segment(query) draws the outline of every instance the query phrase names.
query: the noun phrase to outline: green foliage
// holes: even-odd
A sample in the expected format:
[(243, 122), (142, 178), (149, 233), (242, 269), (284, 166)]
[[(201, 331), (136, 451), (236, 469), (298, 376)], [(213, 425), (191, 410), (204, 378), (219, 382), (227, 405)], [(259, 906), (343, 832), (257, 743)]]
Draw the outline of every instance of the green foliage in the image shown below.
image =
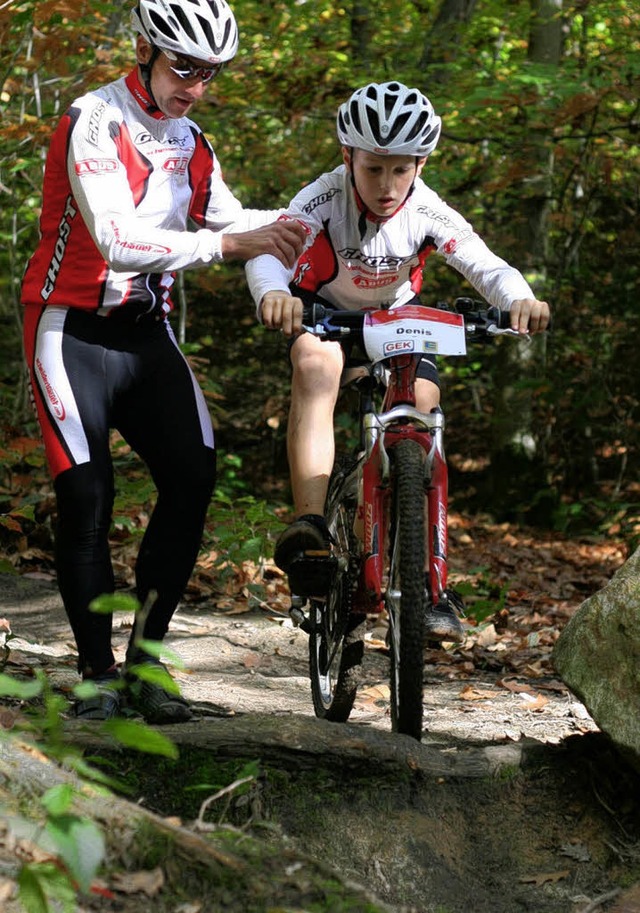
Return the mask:
[[(609, 520), (622, 504), (637, 505), (638, 387), (632, 348), (637, 331), (639, 154), (637, 101), (640, 68), (638, 8), (629, 0), (564, 6), (559, 60), (542, 63), (530, 57), (531, 4), (498, 2), (475, 4), (470, 19), (441, 25), (442, 3), (398, 0), (372, 4), (363, 15), (352, 5), (320, 0), (236, 1), (233, 5), (241, 29), (238, 57), (212, 85), (195, 114), (212, 139), (230, 185), (247, 206), (272, 207), (283, 204), (304, 184), (340, 161), (334, 128), (336, 108), (356, 86), (372, 80), (399, 79), (425, 89), (443, 117), (443, 139), (424, 171), (425, 180), (468, 217), (496, 251), (525, 271), (554, 309), (555, 326), (541, 370), (546, 383), (534, 390), (530, 429), (555, 503), (615, 500)], [(44, 156), (55, 121), (70, 100), (92, 86), (127, 72), (133, 62), (127, 8), (120, 1), (65, 4), (12, 0), (0, 27), (4, 55), (0, 107), (3, 123), (3, 149), (0, 164), (0, 424), (23, 427), (29, 421), (21, 369), (19, 287), (21, 272), (36, 242)], [(287, 397), (288, 377), (284, 352), (257, 331), (239, 265), (216, 264), (211, 269), (187, 272), (189, 352), (205, 390), (214, 420), (246, 443), (249, 420), (229, 397), (229, 382), (242, 386), (237, 396)], [(459, 439), (452, 423), (447, 444), (478, 458), (486, 453), (495, 420), (496, 362), (487, 352), (445, 370), (447, 412), (465, 414)], [(140, 538), (153, 494), (146, 472), (136, 475), (135, 458), (118, 446), (119, 485), (113, 527), (123, 543)], [(0, 492), (0, 542), (13, 544), (39, 524), (43, 489), (20, 490), (16, 500), (6, 507)], [(226, 497), (256, 496), (256, 468), (232, 443), (220, 465), (220, 486)], [(454, 297), (465, 285), (443, 262), (434, 258), (428, 263), (425, 300)], [(242, 559), (241, 546), (231, 540), (220, 503), (210, 518), (220, 527), (220, 542)], [(217, 322), (221, 303), (242, 334), (233, 343)], [(532, 247), (530, 225), (539, 207), (544, 207), (543, 245)], [(261, 530), (246, 545), (247, 555), (269, 545)], [(571, 510), (561, 511), (547, 522), (565, 523)], [(35, 519), (19, 512), (32, 503)]]
[(474, 579), (470, 581), (462, 581), (456, 584), (455, 589), (465, 600), (466, 615), (479, 623), (491, 616), (497, 614), (505, 607), (507, 595), (510, 588), (510, 583), (500, 584), (496, 583), (488, 577), (486, 568), (475, 568), (468, 572)]

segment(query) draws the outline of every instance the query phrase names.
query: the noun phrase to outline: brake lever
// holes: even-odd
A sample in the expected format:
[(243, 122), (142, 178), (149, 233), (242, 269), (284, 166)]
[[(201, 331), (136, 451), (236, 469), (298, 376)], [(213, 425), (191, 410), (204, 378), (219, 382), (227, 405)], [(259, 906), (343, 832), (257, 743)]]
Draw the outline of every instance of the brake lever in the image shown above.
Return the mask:
[(508, 335), (517, 337), (527, 341), (529, 344), (532, 340), (529, 333), (522, 334), (518, 331), (511, 328), (501, 328), (491, 323), (486, 330), (487, 335), (492, 336)]

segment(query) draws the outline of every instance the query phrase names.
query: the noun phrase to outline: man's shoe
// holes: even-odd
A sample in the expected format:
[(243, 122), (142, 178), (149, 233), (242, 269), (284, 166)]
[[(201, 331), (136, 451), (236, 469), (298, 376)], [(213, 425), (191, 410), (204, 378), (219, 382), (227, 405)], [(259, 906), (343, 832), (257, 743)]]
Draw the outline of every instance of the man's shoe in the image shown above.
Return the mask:
[(96, 691), (94, 695), (76, 700), (73, 708), (73, 712), (76, 718), (84, 720), (99, 720), (103, 721), (112, 719), (120, 714), (122, 693), (124, 686), (124, 682), (119, 672), (113, 669), (91, 678), (85, 678), (84, 682), (94, 684)]
[(447, 590), (440, 601), (435, 605), (428, 605), (425, 612), (423, 632), (425, 641), (462, 643), (465, 638), (465, 632), (457, 613), (464, 614), (464, 605), (460, 595), (451, 590)]
[(149, 723), (159, 725), (186, 722), (192, 719), (193, 713), (188, 703), (180, 694), (178, 685), (172, 678), (165, 666), (157, 659), (146, 654), (138, 653), (127, 660), (125, 671), (127, 686), (126, 698), (128, 707), (136, 711)]
[(337, 564), (335, 557), (331, 555), (330, 543), (331, 539), (324, 517), (317, 515), (304, 515), (292, 523), (280, 536), (276, 544), (274, 559), (277, 565), (288, 574), (289, 588), (293, 594), (306, 598), (313, 597), (324, 598), (334, 577)]

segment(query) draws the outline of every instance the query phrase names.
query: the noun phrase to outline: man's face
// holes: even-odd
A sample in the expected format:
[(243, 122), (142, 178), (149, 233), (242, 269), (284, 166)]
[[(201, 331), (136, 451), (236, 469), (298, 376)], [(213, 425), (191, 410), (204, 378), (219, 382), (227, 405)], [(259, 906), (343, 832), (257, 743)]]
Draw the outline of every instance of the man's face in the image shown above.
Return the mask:
[[(154, 98), (158, 108), (167, 118), (178, 118), (188, 115), (193, 105), (205, 93), (208, 81), (203, 81), (202, 74), (198, 73), (183, 79), (175, 70), (187, 71), (192, 68), (202, 69), (203, 73), (211, 73), (212, 65), (204, 61), (199, 61), (187, 56), (168, 55), (162, 49), (153, 63), (151, 74), (151, 86)], [(152, 47), (142, 36), (138, 36), (136, 48), (138, 63), (148, 63), (152, 54)]]
[(343, 159), (346, 165), (352, 172), (357, 190), (365, 206), (374, 214), (381, 217), (389, 217), (404, 202), (414, 180), (422, 171), (426, 158), (418, 159), (409, 155), (378, 155), (359, 149), (350, 150), (343, 147)]

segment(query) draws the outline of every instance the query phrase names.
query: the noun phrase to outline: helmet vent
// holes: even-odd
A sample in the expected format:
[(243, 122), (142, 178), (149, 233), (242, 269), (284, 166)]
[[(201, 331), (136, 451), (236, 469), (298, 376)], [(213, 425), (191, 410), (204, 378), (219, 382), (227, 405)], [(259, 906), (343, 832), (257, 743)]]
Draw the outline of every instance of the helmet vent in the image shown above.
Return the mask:
[[(155, 10), (151, 9), (149, 11), (149, 18), (157, 31), (157, 34), (163, 35), (173, 40), (175, 34), (174, 29), (169, 26), (173, 25), (177, 28), (178, 24), (174, 19), (173, 23), (164, 19), (163, 17), (159, 16)], [(150, 33), (154, 38), (156, 33), (150, 30)]]
[(192, 40), (196, 41), (196, 36), (192, 25), (181, 6), (173, 3), (172, 9), (182, 29), (188, 36)]

